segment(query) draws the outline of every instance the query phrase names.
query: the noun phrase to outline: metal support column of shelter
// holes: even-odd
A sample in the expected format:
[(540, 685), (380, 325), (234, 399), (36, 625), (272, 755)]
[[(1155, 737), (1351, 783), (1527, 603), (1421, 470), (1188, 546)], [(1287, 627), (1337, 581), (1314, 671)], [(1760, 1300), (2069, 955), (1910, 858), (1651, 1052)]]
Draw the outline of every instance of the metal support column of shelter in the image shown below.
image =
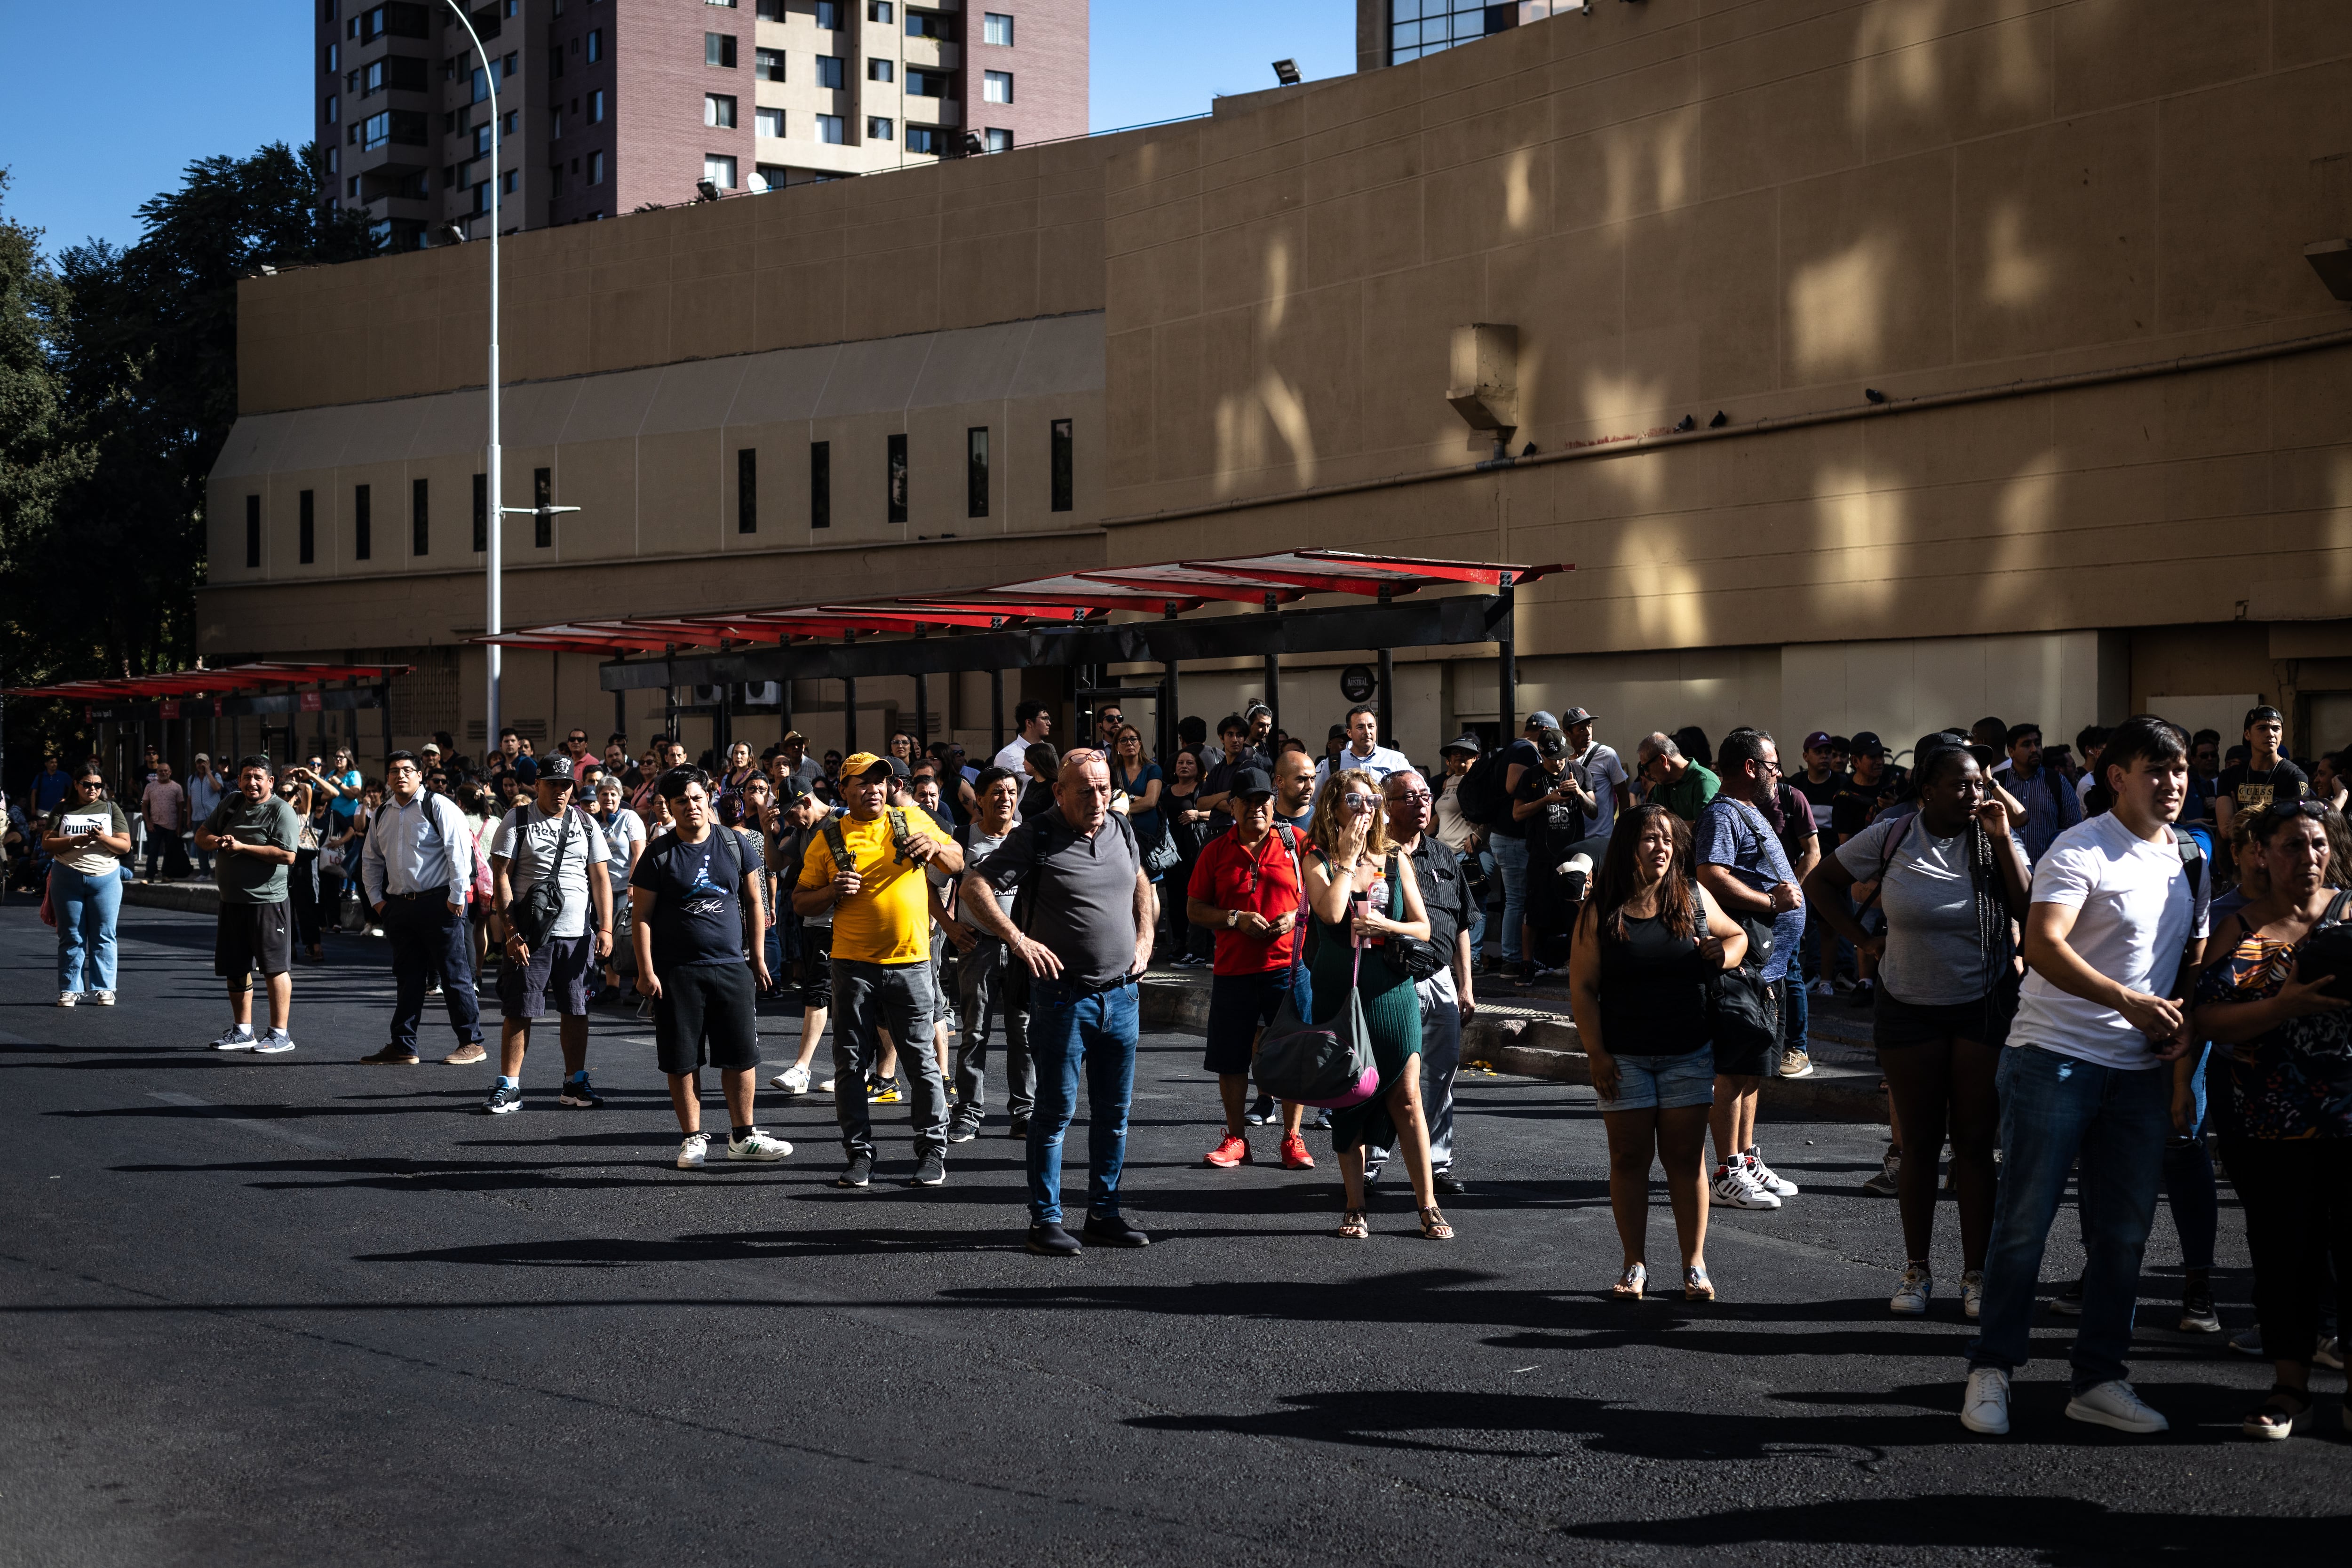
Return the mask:
[[(1394, 670), (1393, 649), (1385, 644), (1378, 649), (1377, 687), (1373, 700), (1379, 723), (1381, 740), (1393, 748), (1396, 744), (1394, 731), (1396, 727), (1395, 710), (1392, 695)], [(1391, 587), (1383, 584), (1379, 591), (1376, 602), (1385, 606), (1394, 601)]]
[[(844, 677), (844, 757), (857, 752), (856, 701), (856, 682), (855, 677)], [(855, 632), (845, 633), (845, 646), (855, 645)]]
[[(917, 761), (926, 752), (929, 745), (929, 716), (928, 674), (919, 671), (915, 675), (915, 732), (913, 738), (913, 751)], [(927, 635), (919, 629), (915, 636), (919, 641)]]
[[(1268, 651), (1264, 657), (1265, 700), (1269, 710), (1273, 729), (1278, 731), (1281, 727), (1281, 713), (1278, 686), (1279, 669), (1278, 655)], [(1277, 595), (1269, 594), (1265, 596), (1264, 605), (1265, 614), (1279, 615)]]
[(1512, 574), (1505, 571), (1498, 579), (1498, 744), (1508, 746), (1517, 731), (1515, 700), (1516, 676), (1515, 649), (1515, 591)]
[(780, 724), (779, 737), (794, 731), (793, 682), (788, 677), (777, 682), (779, 692), (778, 713)]
[(1004, 706), (1003, 701), (1003, 672), (1000, 668), (990, 670), (992, 713), (992, 756), (1003, 751), (1006, 743)]

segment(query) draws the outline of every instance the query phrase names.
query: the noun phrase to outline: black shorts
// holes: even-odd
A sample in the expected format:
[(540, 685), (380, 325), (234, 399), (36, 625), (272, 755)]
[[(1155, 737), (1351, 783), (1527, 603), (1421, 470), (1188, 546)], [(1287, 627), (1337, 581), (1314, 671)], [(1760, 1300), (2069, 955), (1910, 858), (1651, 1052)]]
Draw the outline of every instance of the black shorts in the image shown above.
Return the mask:
[(1772, 1038), (1742, 1048), (1730, 1047), (1719, 1041), (1714, 1045), (1715, 1071), (1723, 1076), (1770, 1077), (1777, 1071), (1780, 1047), (1785, 1025), (1783, 988), (1791, 982), (1786, 978), (1765, 984), (1767, 1009), (1772, 1026)]
[(2005, 1014), (2014, 1007), (1996, 995), (1959, 1004), (1927, 1005), (1909, 1004), (1892, 996), (1883, 982), (1876, 986), (1873, 1017), (1873, 1042), (1874, 1048), (1897, 1048), (1931, 1043), (1956, 1037), (1998, 1046), (2004, 1043), (2007, 1031)]
[(761, 1061), (756, 1031), (756, 991), (750, 967), (739, 963), (688, 965), (659, 973), (662, 994), (654, 1005), (657, 1063), (663, 1072), (673, 1077), (689, 1074), (704, 1064), (726, 1070), (756, 1068)]
[(1213, 975), (1204, 1040), (1203, 1069), (1223, 1076), (1239, 1076), (1250, 1073), (1259, 1032), (1273, 1021), (1288, 992), (1294, 968), (1288, 966), (1254, 973)]
[(220, 903), (216, 912), (215, 973), (232, 982), (232, 989), (243, 990), (249, 986), (251, 973), (257, 968), (266, 978), (287, 973), (291, 968), (292, 929), (288, 901), (267, 903)]
[(528, 1020), (545, 1016), (551, 994), (559, 1016), (585, 1017), (589, 1009), (589, 981), (594, 967), (593, 933), (571, 938), (552, 938), (531, 951), (528, 961), (520, 966), (509, 960), (501, 966), (497, 984), (503, 1019)]
[(803, 1010), (828, 1010), (832, 1005), (832, 963), (830, 954), (832, 925), (802, 925), (796, 933), (793, 971), (800, 1005)]

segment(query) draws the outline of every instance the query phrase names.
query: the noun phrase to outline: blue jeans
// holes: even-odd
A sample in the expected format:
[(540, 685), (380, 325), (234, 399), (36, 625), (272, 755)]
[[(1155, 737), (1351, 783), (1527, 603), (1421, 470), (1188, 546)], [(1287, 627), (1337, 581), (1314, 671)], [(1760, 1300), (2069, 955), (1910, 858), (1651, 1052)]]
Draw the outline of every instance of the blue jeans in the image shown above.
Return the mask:
[(58, 923), (59, 986), (60, 992), (114, 991), (117, 968), (116, 930), (123, 881), (118, 869), (92, 875), (54, 863), (50, 874), (50, 900)]
[(2005, 1049), (1999, 1070), (2002, 1165), (1987, 1259), (1979, 1334), (1968, 1350), (1969, 1364), (2015, 1371), (2027, 1362), (2044, 1245), (2073, 1168), (2079, 1157), (2078, 1195), (2085, 1255), (2083, 1308), (2072, 1358), (2074, 1392), (2126, 1376), (2142, 1255), (2153, 1219), (2166, 1142), (2170, 1134), (2169, 1065), (2134, 1070), (2115, 1069), (2025, 1045)]
[(1091, 1217), (1108, 1217), (1118, 1214), (1118, 1187), (1123, 1166), (1138, 1042), (1139, 993), (1132, 982), (1110, 991), (1082, 994), (1060, 980), (1034, 979), (1032, 983), (1028, 1046), (1037, 1079), (1035, 1105), (1028, 1128), (1026, 1172), (1033, 1224), (1059, 1224), (1063, 1216), (1060, 1197), (1063, 1140), (1074, 1112), (1081, 1068), (1085, 1069), (1088, 1100), (1088, 1210)]
[(1526, 840), (1496, 834), (1488, 841), (1505, 888), (1499, 948), (1501, 960), (1508, 965), (1523, 962), (1522, 935), (1525, 913), (1528, 847)]
[(1782, 988), (1783, 1008), (1783, 1033), (1782, 1050), (1808, 1051), (1809, 998), (1801, 966), (1793, 956)]

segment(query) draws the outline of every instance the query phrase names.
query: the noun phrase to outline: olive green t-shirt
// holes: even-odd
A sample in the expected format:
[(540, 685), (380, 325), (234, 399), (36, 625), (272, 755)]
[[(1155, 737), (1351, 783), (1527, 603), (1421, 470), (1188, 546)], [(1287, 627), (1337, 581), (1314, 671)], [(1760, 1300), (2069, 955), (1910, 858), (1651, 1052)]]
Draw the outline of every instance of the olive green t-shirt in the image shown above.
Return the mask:
[[(248, 801), (241, 792), (233, 790), (219, 804), (203, 826), (214, 837), (232, 836), (247, 844), (267, 844), (290, 852), (298, 848), (300, 820), (289, 803), (274, 795), (257, 803)], [(223, 903), (264, 904), (287, 901), (289, 895), (289, 865), (245, 854), (224, 854), (215, 856), (215, 879)]]
[(1709, 769), (1694, 762), (1674, 782), (1654, 787), (1649, 797), (1652, 803), (1661, 805), (1686, 822), (1695, 823), (1700, 812), (1719, 792), (1719, 779)]

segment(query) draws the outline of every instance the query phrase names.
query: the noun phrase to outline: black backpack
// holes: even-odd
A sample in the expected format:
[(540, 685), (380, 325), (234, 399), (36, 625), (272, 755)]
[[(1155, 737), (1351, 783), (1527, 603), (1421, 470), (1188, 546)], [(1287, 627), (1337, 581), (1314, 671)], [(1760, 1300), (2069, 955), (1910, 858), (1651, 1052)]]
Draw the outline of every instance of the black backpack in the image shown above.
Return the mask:
[(1499, 746), (1481, 755), (1455, 784), (1458, 805), (1465, 818), (1479, 826), (1492, 827), (1509, 823), (1512, 805), (1507, 786), (1508, 746)]

